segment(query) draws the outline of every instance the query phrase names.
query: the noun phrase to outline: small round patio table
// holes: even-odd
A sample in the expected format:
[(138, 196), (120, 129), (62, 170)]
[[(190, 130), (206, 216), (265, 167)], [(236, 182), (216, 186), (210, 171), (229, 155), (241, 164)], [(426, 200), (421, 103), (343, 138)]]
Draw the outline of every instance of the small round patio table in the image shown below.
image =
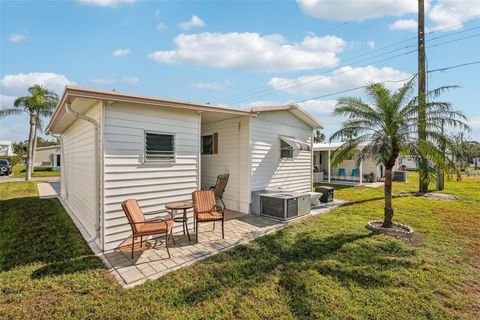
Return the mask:
[[(183, 235), (187, 234), (189, 241), (191, 241), (188, 228), (188, 223), (187, 210), (193, 208), (193, 202), (191, 201), (181, 201), (179, 202), (174, 202), (166, 204), (165, 207), (167, 209), (172, 210), (172, 214), (174, 217), (174, 222), (182, 222), (183, 228)], [(175, 211), (177, 210), (183, 210), (183, 215), (179, 217), (175, 217)]]

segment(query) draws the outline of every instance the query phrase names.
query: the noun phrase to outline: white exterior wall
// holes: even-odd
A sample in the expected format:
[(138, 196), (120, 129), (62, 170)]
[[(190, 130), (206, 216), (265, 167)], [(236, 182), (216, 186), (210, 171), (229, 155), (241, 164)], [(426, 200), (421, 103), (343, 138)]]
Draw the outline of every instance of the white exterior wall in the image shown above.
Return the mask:
[[(97, 185), (96, 176), (96, 169), (97, 167), (95, 153), (95, 130), (93, 125), (89, 122), (77, 118), (62, 134), (63, 141), (62, 146), (63, 157), (61, 160), (61, 195), (67, 205), (73, 212), (90, 236), (95, 236), (96, 210), (97, 201), (96, 192)], [(100, 123), (102, 115), (102, 107), (100, 103), (85, 113), (87, 116), (91, 117)]]
[(207, 135), (218, 132), (218, 154), (206, 155), (202, 155), (201, 170), (202, 189), (215, 185), (216, 179), (219, 174), (229, 173), (230, 177), (223, 198), (227, 208), (245, 213), (249, 213), (249, 204), (250, 200), (249, 183), (249, 117), (240, 117), (236, 118), (202, 125), (202, 135)]
[[(196, 111), (118, 103), (106, 107), (105, 118), (105, 144), (104, 205), (105, 251), (117, 247), (127, 241), (131, 235), (131, 230), (126, 217), (121, 207), (121, 202), (130, 198), (138, 199), (140, 205), (145, 212), (153, 211), (164, 208), (165, 203), (176, 201), (191, 200), (191, 193), (199, 187), (199, 130), (200, 120), (199, 115)], [(176, 161), (172, 163), (144, 163), (144, 130), (162, 132), (175, 134)]]
[(251, 119), (251, 191), (260, 190), (272, 187), (284, 187), (289, 190), (307, 192), (311, 191), (312, 181), (312, 151), (294, 151), (294, 159), (280, 159), (280, 135), (290, 136), (308, 143), (310, 146), (311, 142), (313, 129), (288, 111), (272, 111), (259, 113), (257, 117)]

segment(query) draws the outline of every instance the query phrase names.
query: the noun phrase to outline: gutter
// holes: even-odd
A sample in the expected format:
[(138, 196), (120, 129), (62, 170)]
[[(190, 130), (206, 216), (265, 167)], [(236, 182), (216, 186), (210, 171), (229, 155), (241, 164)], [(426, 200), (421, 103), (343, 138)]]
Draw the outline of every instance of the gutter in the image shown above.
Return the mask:
[[(101, 160), (100, 156), (101, 154), (101, 146), (99, 136), (99, 123), (94, 119), (78, 112), (72, 109), (70, 103), (66, 103), (66, 109), (67, 113), (71, 114), (76, 117), (82, 120), (90, 122), (93, 126), (95, 131), (94, 135), (95, 137), (95, 158), (96, 168), (95, 172), (96, 188), (96, 214), (97, 218), (94, 226), (95, 228), (95, 235), (88, 239), (86, 239), (87, 243), (91, 243), (99, 239), (101, 240), (101, 205), (102, 201), (101, 196), (101, 186), (102, 182), (101, 173), (101, 166), (100, 168)], [(97, 104), (99, 101), (98, 99), (93, 105)], [(103, 242), (101, 245), (103, 251)], [(67, 198), (68, 196), (68, 192), (66, 192)]]

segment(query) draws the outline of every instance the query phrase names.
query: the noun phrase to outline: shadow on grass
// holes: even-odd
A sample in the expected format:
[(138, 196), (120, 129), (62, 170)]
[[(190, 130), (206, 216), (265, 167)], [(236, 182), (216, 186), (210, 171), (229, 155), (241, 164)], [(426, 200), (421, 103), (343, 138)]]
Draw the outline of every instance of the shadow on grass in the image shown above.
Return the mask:
[(74, 259), (93, 254), (78, 230), (57, 199), (40, 199), (36, 197), (25, 197), (0, 201), (0, 271), (7, 271), (13, 268), (34, 263), (43, 263), (47, 264)]
[(103, 268), (104, 266), (101, 260), (94, 256), (85, 256), (77, 258), (59, 262), (50, 263), (34, 271), (31, 275), (31, 279), (39, 279), (45, 277), (51, 276), (55, 276), (78, 273), (98, 268)]
[(192, 287), (181, 289), (181, 295), (185, 304), (199, 303), (220, 297), (225, 292), (235, 288), (244, 292), (245, 288), (256, 287), (274, 277), (279, 279), (278, 285), (285, 291), (290, 310), (298, 317), (307, 318), (310, 313), (308, 301), (315, 301), (315, 297), (307, 298), (301, 298), (312, 294), (309, 287), (315, 286), (315, 280), (308, 277), (309, 272), (313, 272), (319, 277), (331, 278), (341, 285), (347, 288), (353, 285), (367, 288), (389, 286), (392, 282), (390, 270), (409, 268), (414, 265), (408, 261), (415, 255), (415, 251), (393, 241), (376, 240), (372, 233), (344, 234), (340, 233), (323, 237), (320, 233), (299, 233), (293, 237), (288, 228), (276, 233), (258, 239), (248, 245), (238, 247), (224, 254), (207, 259), (209, 281), (204, 281)]

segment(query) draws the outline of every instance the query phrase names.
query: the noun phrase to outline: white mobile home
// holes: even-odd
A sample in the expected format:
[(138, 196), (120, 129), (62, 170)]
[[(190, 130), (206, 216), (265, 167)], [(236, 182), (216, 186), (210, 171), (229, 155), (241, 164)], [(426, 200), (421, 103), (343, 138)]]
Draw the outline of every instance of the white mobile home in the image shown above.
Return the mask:
[(251, 192), (273, 187), (283, 187), (288, 190), (307, 192), (312, 190), (312, 130), (320, 126), (316, 120), (295, 105), (256, 108), (246, 111), (200, 104), (74, 87), (67, 87), (47, 129), (50, 134), (60, 135), (61, 145), (61, 196), (66, 207), (80, 222), (90, 236), (90, 241), (103, 250), (113, 249), (124, 243), (132, 233), (121, 207), (121, 201), (134, 197), (147, 212), (162, 209), (168, 202), (190, 200), (192, 191), (213, 185), (218, 174), (229, 173), (230, 177), (224, 196), (227, 208), (250, 214)]
[(364, 159), (358, 166), (356, 159), (356, 155), (352, 156), (352, 159), (344, 161), (333, 168), (332, 161), (332, 156), (336, 149), (340, 147), (344, 142), (339, 142), (337, 143), (315, 143), (313, 147), (314, 153), (314, 159), (313, 163), (314, 167), (314, 182), (326, 182), (330, 183), (335, 182), (352, 182), (361, 183), (366, 182), (363, 175), (371, 177), (373, 181), (377, 181), (383, 177), (385, 172), (385, 167), (381, 164), (377, 164), (375, 160), (371, 158)]

